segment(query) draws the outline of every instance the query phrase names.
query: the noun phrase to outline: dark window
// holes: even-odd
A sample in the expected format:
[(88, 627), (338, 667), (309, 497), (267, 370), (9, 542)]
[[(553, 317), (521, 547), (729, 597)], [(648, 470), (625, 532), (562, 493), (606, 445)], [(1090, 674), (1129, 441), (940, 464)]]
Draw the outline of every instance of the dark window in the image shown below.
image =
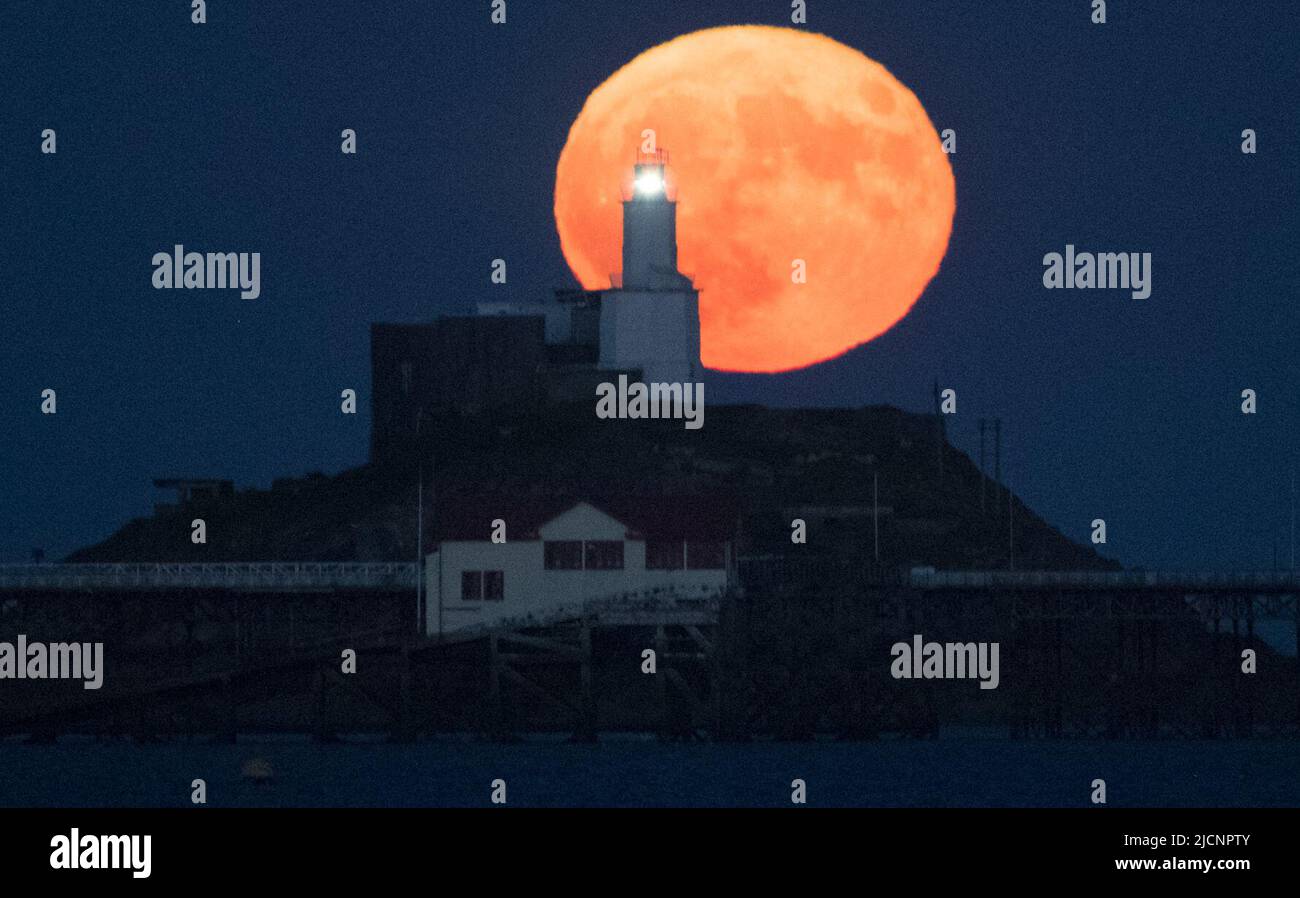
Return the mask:
[(581, 541), (545, 541), (544, 546), (544, 565), (546, 570), (581, 570), (583, 565), (583, 545)]
[(502, 571), (483, 571), (483, 599), (491, 601), (500, 601), (504, 599), (504, 577)]
[(624, 569), (624, 543), (620, 541), (587, 541), (585, 545), (585, 568), (591, 570), (605, 570)]
[(725, 569), (725, 544), (721, 542), (696, 542), (692, 541), (687, 543), (687, 568), (692, 569)]
[(646, 542), (646, 569), (669, 570), (677, 570), (683, 568), (683, 543), (679, 540), (659, 540)]
[(461, 599), (465, 601), (476, 601), (483, 599), (483, 574), (479, 571), (463, 571), (462, 578)]

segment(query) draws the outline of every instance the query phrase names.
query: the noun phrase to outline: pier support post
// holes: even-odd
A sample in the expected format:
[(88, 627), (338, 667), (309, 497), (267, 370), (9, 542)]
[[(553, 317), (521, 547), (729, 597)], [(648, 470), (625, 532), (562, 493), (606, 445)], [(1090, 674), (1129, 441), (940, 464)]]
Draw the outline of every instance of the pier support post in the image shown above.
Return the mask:
[[(1243, 684), (1245, 695), (1245, 719), (1246, 735), (1253, 736), (1255, 729), (1255, 713), (1256, 679), (1258, 673), (1247, 678)], [(1246, 600), (1246, 628), (1247, 640), (1251, 649), (1257, 651), (1255, 644), (1255, 603), (1256, 599), (1254, 595), (1247, 595)], [(1238, 666), (1238, 674), (1242, 660), (1239, 653), (1234, 663)], [(1296, 663), (1300, 663), (1299, 657)]]
[(664, 625), (660, 624), (655, 627), (655, 647), (656, 669), (655, 678), (660, 719), (659, 724), (659, 735), (661, 740), (666, 740), (670, 738), (672, 729), (669, 702), (667, 654), (667, 639)]
[(1211, 737), (1218, 738), (1222, 732), (1222, 702), (1224, 669), (1220, 641), (1222, 625), (1219, 597), (1215, 596), (1213, 600), (1213, 640), (1211, 644), (1211, 668), (1214, 697), (1212, 704), (1212, 717), (1209, 725)]
[(399, 650), (399, 679), (398, 702), (395, 714), (394, 728), (391, 737), (392, 741), (402, 743), (413, 743), (417, 737), (412, 706), (411, 686), (412, 672), (410, 637), (404, 635)]
[(505, 660), (501, 656), (498, 634), (492, 633), (488, 638), (490, 690), (488, 730), (490, 738), (500, 741), (510, 741), (512, 735), (506, 719), (506, 711), (501, 682)]
[(327, 743), (333, 741), (334, 736), (328, 725), (328, 684), (323, 670), (318, 669), (314, 672), (313, 683), (313, 740), (318, 743)]
[(583, 620), (579, 626), (580, 666), (580, 711), (578, 725), (574, 735), (575, 741), (593, 742), (597, 741), (598, 716), (593, 685), (593, 655), (591, 625), (589, 621)]
[(221, 718), (218, 723), (218, 730), (216, 736), (216, 742), (224, 744), (234, 744), (236, 740), (237, 728), (238, 706), (234, 677), (227, 675), (220, 680), (220, 689), (219, 712)]
[(1296, 726), (1300, 731), (1300, 595), (1292, 595), (1296, 653)]
[(1241, 657), (1242, 647), (1240, 628), (1240, 611), (1239, 602), (1235, 596), (1232, 599), (1232, 643), (1233, 647), (1231, 665), (1229, 669), (1232, 712), (1233, 735), (1239, 737), (1244, 734), (1244, 718), (1243, 714), (1241, 682), (1238, 665)]

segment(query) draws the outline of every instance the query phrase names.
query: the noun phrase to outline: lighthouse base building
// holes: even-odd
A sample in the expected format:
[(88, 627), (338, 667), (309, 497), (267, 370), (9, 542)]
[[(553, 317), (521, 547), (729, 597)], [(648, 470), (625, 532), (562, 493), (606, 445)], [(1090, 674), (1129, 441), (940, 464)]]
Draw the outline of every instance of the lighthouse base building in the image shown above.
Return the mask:
[(456, 418), (499, 414), (549, 403), (595, 402), (597, 384), (616, 381), (619, 374), (648, 383), (691, 383), (701, 377), (698, 294), (690, 278), (677, 270), (676, 205), (668, 180), (666, 152), (637, 157), (632, 185), (623, 197), (622, 271), (605, 290), (556, 290), (549, 300), (537, 302), (487, 301), (475, 303), (473, 313), (443, 316), (421, 324), (373, 324), (371, 330), (372, 382), (372, 462), (401, 457), (432, 440), (436, 425)]

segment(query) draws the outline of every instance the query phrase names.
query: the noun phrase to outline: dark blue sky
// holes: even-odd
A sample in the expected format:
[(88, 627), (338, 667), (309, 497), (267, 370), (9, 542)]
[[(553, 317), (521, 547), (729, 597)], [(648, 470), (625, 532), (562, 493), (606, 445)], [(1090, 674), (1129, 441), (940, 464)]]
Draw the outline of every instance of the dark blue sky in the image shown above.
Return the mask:
[[(283, 3), (211, 0), (207, 25), (191, 25), (187, 4), (57, 4), (9, 0), (0, 11), (0, 152), (3, 336), (0, 340), (0, 561), (24, 561), (33, 545), (58, 556), (150, 511), (153, 477), (172, 473), (225, 475), (245, 487), (316, 469), (335, 473), (367, 458), (370, 321), (421, 321), (489, 295), (489, 260), (508, 258), (511, 297), (525, 300), (570, 283), (550, 212), (556, 159), (586, 94), (636, 53), (684, 32), (725, 23), (788, 24), (788, 2), (509, 2), (509, 24), (492, 27), (483, 2)], [(1287, 555), (1289, 478), (1300, 432), (1300, 359), (1297, 354), (1298, 32), (1295, 4), (1110, 4), (1108, 25), (1090, 24), (1088, 3), (938, 3), (810, 0), (809, 26), (878, 59), (919, 96), (937, 127), (958, 131), (956, 221), (944, 267), (909, 316), (880, 340), (811, 370), (778, 376), (716, 376), (707, 381), (709, 402), (928, 407), (932, 379), (959, 391), (953, 441), (974, 453), (980, 415), (1004, 418), (1004, 467), (1016, 492), (1066, 534), (1083, 541), (1095, 516), (1108, 520), (1110, 554), (1131, 565), (1197, 568), (1270, 567), (1275, 536)], [(173, 246), (262, 253), (262, 297), (248, 302), (227, 291), (154, 291), (150, 257)], [(1120, 291), (1044, 291), (1041, 257), (1069, 243), (1088, 250), (1152, 252), (1153, 294), (1141, 302)], [(363, 396), (362, 414), (348, 419), (337, 412), (344, 386)], [(1249, 126), (1259, 133), (1259, 154), (1241, 155), (1239, 133)], [(1239, 392), (1259, 390), (1260, 414), (1240, 415)], [(339, 131), (357, 129), (360, 154), (339, 154)], [(58, 415), (38, 413), (42, 388), (58, 390)], [(40, 155), (39, 133), (57, 129), (59, 154)]]

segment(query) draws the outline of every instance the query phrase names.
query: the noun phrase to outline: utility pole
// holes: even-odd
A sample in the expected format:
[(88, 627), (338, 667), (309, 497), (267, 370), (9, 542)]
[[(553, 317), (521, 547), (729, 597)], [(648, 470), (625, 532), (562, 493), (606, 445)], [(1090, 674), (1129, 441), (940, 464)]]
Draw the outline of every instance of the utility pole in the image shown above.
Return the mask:
[[(442, 567), (443, 551), (439, 545), (438, 560), (438, 639), (441, 644), (443, 637), (443, 625), (444, 621), (443, 610), (444, 592), (442, 578)], [(436, 454), (431, 450), (430, 455), (432, 504), (435, 514), (434, 526), (435, 530), (435, 541), (438, 522), (436, 516), (437, 503), (436, 480)]]
[[(422, 409), (416, 414), (414, 456), (417, 461), (417, 530), (416, 544), (417, 562), (416, 568), (417, 576), (415, 623), (418, 634), (422, 637), (427, 629), (427, 611), (424, 604), (423, 584), (425, 577), (425, 567), (423, 525), (424, 498), (423, 493), (424, 444), (421, 437), (422, 424), (424, 417)], [(431, 492), (433, 489), (432, 452), (430, 453), (431, 481)], [(439, 600), (441, 604), (441, 594)]]
[(873, 525), (874, 557), (875, 561), (878, 565), (880, 559), (879, 550), (878, 515), (878, 472), (873, 472)]
[(995, 507), (1000, 516), (1000, 503), (996, 497), (1002, 486), (1001, 465), (1001, 418), (993, 418), (991, 422), (993, 426), (994, 446), (994, 471), (995, 493)]
[(995, 475), (994, 478), (996, 483), (1000, 488), (1002, 484), (1000, 457), (1001, 435), (1001, 418), (993, 418), (994, 432)]
[(985, 436), (987, 419), (981, 417), (979, 421), (980, 447), (979, 465), (980, 475), (980, 487), (981, 513), (984, 514), (986, 510), (986, 463)]
[(1009, 548), (1009, 570), (1014, 571), (1014, 530), (1012, 522), (1013, 520), (1013, 497), (1008, 485), (1007, 493), (1008, 501), (1008, 526)]
[(1290, 501), (1291, 505), (1290, 538), (1290, 568), (1293, 572), (1296, 568), (1295, 546), (1296, 524), (1296, 475), (1293, 468), (1291, 479)]
[(945, 470), (946, 429), (937, 379), (934, 380), (933, 387), (933, 395), (935, 406), (935, 414), (938, 470), (940, 483), (944, 480)]
[(415, 620), (417, 628), (422, 630), (421, 623), (423, 611), (422, 597), (423, 560), (423, 472), (421, 463), (419, 473), (417, 496), (417, 538), (416, 542), (417, 560), (416, 571), (417, 575)]

